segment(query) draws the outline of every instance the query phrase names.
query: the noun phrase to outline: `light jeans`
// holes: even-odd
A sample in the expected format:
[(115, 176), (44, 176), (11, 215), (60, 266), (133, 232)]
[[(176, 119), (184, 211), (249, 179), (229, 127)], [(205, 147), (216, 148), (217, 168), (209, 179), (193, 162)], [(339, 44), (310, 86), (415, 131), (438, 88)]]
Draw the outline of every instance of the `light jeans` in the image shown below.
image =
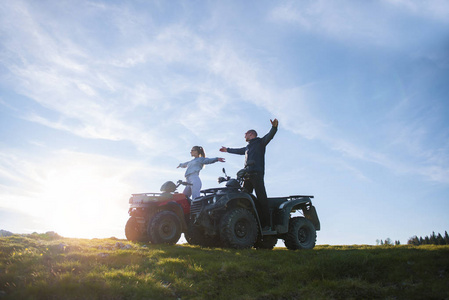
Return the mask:
[(190, 197), (191, 195), (191, 199), (196, 199), (194, 198), (200, 197), (200, 192), (202, 185), (202, 183), (199, 177), (199, 174), (195, 173), (186, 177), (186, 181), (193, 185), (187, 185), (184, 190), (183, 192), (186, 196)]

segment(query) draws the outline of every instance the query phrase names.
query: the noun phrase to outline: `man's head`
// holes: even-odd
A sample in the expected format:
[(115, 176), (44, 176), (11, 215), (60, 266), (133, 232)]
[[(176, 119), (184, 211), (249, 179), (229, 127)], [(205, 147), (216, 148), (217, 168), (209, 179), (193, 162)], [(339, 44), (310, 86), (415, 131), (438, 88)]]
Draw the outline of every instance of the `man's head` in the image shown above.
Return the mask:
[(245, 134), (245, 140), (248, 142), (253, 139), (257, 137), (257, 132), (255, 130), (251, 129), (252, 130), (248, 130)]

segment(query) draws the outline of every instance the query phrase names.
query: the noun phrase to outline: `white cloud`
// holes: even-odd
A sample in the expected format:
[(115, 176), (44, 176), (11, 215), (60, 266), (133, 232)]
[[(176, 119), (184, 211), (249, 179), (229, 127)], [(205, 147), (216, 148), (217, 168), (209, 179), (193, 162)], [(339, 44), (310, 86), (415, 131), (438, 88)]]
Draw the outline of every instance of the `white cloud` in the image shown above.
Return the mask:
[[(91, 37), (87, 35), (82, 44), (76, 44), (74, 35), (46, 25), (47, 20), (39, 20), (39, 14), (32, 15), (24, 5), (21, 14), (14, 15), (12, 24), (25, 24), (25, 26), (13, 26), (26, 44), (17, 54), (14, 50), (19, 43), (10, 30), (10, 41), (5, 44), (10, 56), (21, 56), (27, 63), (13, 63), (8, 66), (15, 81), (16, 90), (51, 111), (58, 113), (58, 117), (51, 117), (40, 111), (24, 112), (25, 119), (53, 128), (67, 131), (85, 138), (94, 138), (114, 140), (130, 140), (142, 147), (154, 148), (152, 141), (157, 140), (164, 144), (169, 143), (169, 138), (163, 138), (156, 128), (148, 129), (151, 125), (170, 124), (174, 127), (179, 124), (200, 135), (216, 123), (234, 123), (233, 118), (220, 119), (223, 111), (236, 111), (232, 104), (250, 97), (250, 102), (260, 106), (268, 99), (264, 92), (258, 77), (260, 72), (256, 64), (241, 59), (230, 47), (220, 43), (209, 43), (180, 25), (170, 25), (157, 31), (157, 34), (147, 33), (140, 42), (132, 41), (124, 51), (110, 52), (104, 58), (87, 46), (92, 44)], [(124, 26), (139, 26), (127, 19), (125, 14), (122, 18), (115, 16), (114, 21)], [(141, 119), (148, 115), (148, 125)], [(82, 26), (79, 31), (86, 30)]]
[[(304, 31), (320, 35), (351, 44), (351, 48), (365, 45), (378, 46), (387, 48), (396, 47), (403, 47), (407, 50), (407, 45), (414, 42), (420, 37), (428, 36), (428, 31), (420, 32), (415, 25), (418, 22), (422, 22), (427, 20), (445, 23), (449, 22), (449, 6), (446, 1), (385, 0), (376, 2), (339, 0), (337, 1), (319, 0), (317, 1), (286, 1), (276, 7), (270, 12), (269, 17), (273, 22), (291, 24)], [(412, 36), (410, 30), (414, 31)]]
[(445, 23), (449, 23), (449, 3), (445, 0), (430, 0), (432, 1), (424, 0), (382, 0), (391, 5), (405, 10), (414, 15), (419, 17), (431, 19), (440, 22)]
[[(238, 52), (231, 41), (224, 41), (219, 38), (207, 40), (181, 24), (173, 24), (159, 28), (151, 27), (148, 31), (137, 29), (147, 24), (139, 19), (131, 20), (127, 14), (116, 14), (108, 21), (127, 32), (137, 30), (134, 34), (140, 36), (140, 40), (131, 40), (115, 31), (116, 37), (130, 44), (108, 52), (95, 45), (95, 36), (86, 35), (82, 44), (76, 36), (49, 23), (24, 5), (1, 23), (9, 34), (7, 39), (2, 40), (7, 51), (2, 54), (14, 59), (8, 67), (16, 83), (16, 90), (58, 115), (52, 117), (42, 111), (24, 112), (25, 119), (56, 129), (67, 131), (85, 138), (132, 141), (143, 151), (151, 150), (157, 152), (181, 143), (171, 139), (171, 134), (186, 128), (192, 134), (211, 140), (221, 140), (209, 131), (221, 124), (235, 126), (245, 113), (240, 113), (238, 108), (250, 104), (265, 110), (270, 115), (279, 119), (283, 128), (303, 137), (322, 141), (328, 147), (349, 157), (382, 165), (389, 168), (393, 165), (387, 155), (353, 144), (344, 138), (338, 128), (331, 130), (322, 115), (312, 109), (313, 97), (308, 91), (321, 87), (312, 83), (287, 89), (278, 88), (261, 61)], [(374, 12), (357, 4), (348, 5), (347, 1), (322, 1), (284, 2), (272, 11), (271, 20), (292, 23), (306, 30), (345, 40), (360, 39), (369, 43), (387, 43), (391, 42), (390, 29), (394, 22), (394, 15), (381, 16), (385, 10)], [(395, 2), (395, 5), (411, 5), (410, 12), (416, 9), (411, 2)], [(160, 126), (170, 127), (168, 135), (159, 130)], [(79, 31), (87, 34), (88, 28), (81, 26)]]
[(383, 39), (387, 33), (384, 29), (386, 29), (385, 19), (380, 17), (377, 12), (366, 9), (362, 9), (357, 2), (318, 0), (320, 1), (300, 1), (302, 2), (291, 1), (285, 2), (274, 9), (271, 14), (271, 19), (275, 21), (294, 24), (307, 31), (324, 34), (339, 39), (345, 40), (362, 39), (366, 42), (370, 41), (375, 42)]

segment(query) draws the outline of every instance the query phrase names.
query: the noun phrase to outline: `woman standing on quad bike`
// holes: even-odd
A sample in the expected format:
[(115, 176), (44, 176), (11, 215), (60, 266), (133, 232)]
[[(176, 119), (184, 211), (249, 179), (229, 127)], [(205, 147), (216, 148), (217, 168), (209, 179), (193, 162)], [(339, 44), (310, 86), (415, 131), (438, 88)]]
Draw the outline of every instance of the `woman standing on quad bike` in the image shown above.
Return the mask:
[(217, 157), (215, 158), (206, 158), (205, 153), (203, 147), (199, 146), (194, 146), (191, 150), (191, 156), (195, 158), (188, 162), (182, 163), (181, 162), (177, 168), (187, 168), (185, 175), (186, 181), (191, 184), (186, 186), (183, 192), (186, 196), (190, 197), (190, 196), (194, 199), (200, 196), (200, 192), (202, 184), (199, 177), (199, 173), (205, 164), (211, 164), (219, 161), (224, 163), (226, 159)]

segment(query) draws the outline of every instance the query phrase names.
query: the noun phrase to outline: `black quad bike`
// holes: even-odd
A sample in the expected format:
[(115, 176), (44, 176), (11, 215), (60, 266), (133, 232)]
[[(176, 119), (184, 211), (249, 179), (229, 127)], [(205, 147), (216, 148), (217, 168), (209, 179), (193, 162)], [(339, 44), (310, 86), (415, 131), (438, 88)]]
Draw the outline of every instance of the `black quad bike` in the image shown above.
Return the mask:
[(149, 193), (133, 194), (129, 200), (130, 207), (128, 212), (130, 216), (125, 227), (125, 234), (127, 239), (131, 241), (144, 242), (150, 242), (154, 244), (174, 244), (178, 242), (182, 233), (187, 231), (187, 226), (190, 215), (190, 199), (183, 194), (175, 192), (180, 185), (191, 185), (180, 180), (175, 185), (171, 180), (164, 183), (161, 188), (161, 193)]
[[(258, 249), (273, 249), (279, 239), (283, 239), (286, 247), (291, 250), (302, 249), (313, 249), (316, 242), (316, 231), (320, 230), (320, 224), (316, 210), (311, 201), (313, 196), (298, 195), (285, 197), (268, 198), (270, 212), (271, 230), (263, 232), (255, 204), (256, 197), (243, 189), (242, 184), (247, 174), (242, 170), (237, 175), (237, 179), (231, 179), (223, 169), (225, 176), (218, 179), (219, 183), (226, 182), (226, 187), (206, 189), (201, 191), (204, 195), (191, 201), (190, 214), (190, 225), (185, 235), (188, 243), (207, 247), (220, 246), (240, 249), (254, 247)], [(301, 216), (292, 216), (296, 212), (300, 212)]]

